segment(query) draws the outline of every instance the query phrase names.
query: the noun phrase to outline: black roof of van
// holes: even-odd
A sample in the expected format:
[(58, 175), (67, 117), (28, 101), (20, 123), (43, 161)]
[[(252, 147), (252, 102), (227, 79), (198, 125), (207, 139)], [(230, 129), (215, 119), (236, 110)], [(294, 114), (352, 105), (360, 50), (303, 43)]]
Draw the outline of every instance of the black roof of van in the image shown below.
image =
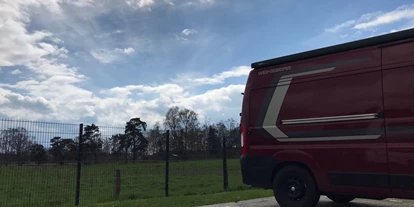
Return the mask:
[(317, 57), (331, 54), (350, 50), (377, 45), (383, 44), (387, 43), (406, 39), (410, 38), (414, 38), (414, 27), (413, 29), (409, 29), (382, 35), (364, 39), (346, 43), (336, 45), (322, 48), (308, 51), (280, 57), (253, 63), (251, 65), (252, 68), (257, 69), (274, 65), (277, 65), (305, 59)]

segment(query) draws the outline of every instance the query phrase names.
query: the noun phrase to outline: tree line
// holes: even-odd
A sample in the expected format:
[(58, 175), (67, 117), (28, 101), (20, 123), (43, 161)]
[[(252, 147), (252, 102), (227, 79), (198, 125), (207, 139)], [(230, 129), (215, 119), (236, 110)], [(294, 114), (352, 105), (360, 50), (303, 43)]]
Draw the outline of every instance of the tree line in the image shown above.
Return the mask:
[(197, 113), (192, 110), (175, 106), (168, 109), (163, 122), (158, 122), (150, 129), (147, 128), (147, 123), (139, 118), (132, 118), (126, 123), (122, 133), (118, 133), (105, 137), (101, 132), (99, 126), (92, 124), (84, 126), (81, 145), (78, 137), (71, 138), (51, 137), (48, 148), (36, 141), (35, 137), (31, 136), (27, 129), (21, 127), (9, 128), (1, 131), (0, 140), (0, 161), (6, 164), (17, 162), (20, 165), (29, 161), (39, 164), (49, 162), (57, 163), (62, 165), (68, 162), (74, 162), (77, 158), (77, 154), (80, 147), (82, 154), (82, 160), (89, 162), (98, 163), (107, 160), (118, 160), (126, 163), (133, 161), (151, 159), (161, 159), (165, 156), (166, 144), (166, 130), (170, 130), (170, 151), (173, 155), (182, 159), (188, 159), (196, 155), (216, 156), (221, 153), (223, 137), (226, 137), (226, 144), (227, 148), (240, 148), (240, 143), (239, 126), (234, 119), (229, 119), (212, 124), (206, 122), (201, 124)]

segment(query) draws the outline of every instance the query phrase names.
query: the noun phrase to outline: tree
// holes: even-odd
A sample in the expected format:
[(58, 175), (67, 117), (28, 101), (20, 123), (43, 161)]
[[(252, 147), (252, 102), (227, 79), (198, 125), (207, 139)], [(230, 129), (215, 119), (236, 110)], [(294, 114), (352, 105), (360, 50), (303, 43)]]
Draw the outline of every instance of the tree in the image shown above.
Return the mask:
[(199, 132), (199, 136), (201, 140), (201, 151), (208, 151), (208, 143), (209, 131), (209, 127), (211, 126), (210, 122), (206, 119), (204, 124), (200, 127)]
[(228, 130), (225, 123), (222, 121), (221, 121), (216, 124), (215, 125), (216, 130), (217, 128), (217, 133), (218, 139), (220, 143), (220, 148), (222, 145), (222, 141), (223, 137), (229, 138), (228, 137)]
[(125, 130), (125, 134), (127, 141), (127, 145), (131, 147), (132, 157), (133, 161), (137, 160), (138, 156), (144, 156), (146, 150), (148, 146), (148, 141), (144, 136), (142, 131), (146, 131), (147, 124), (139, 118), (132, 118), (131, 120), (126, 123)]
[(13, 137), (13, 135), (10, 130), (3, 130), (5, 131), (1, 131), (0, 144), (0, 150), (5, 156), (6, 165), (8, 165), (9, 159), (9, 155), (13, 154), (12, 153), (11, 144), (10, 146), (10, 141)]
[(123, 154), (125, 163), (128, 163), (128, 154), (130, 146), (129, 145), (127, 141), (127, 136), (126, 138), (125, 134), (117, 134), (112, 136), (110, 139), (110, 140), (112, 147), (111, 151), (113, 152), (115, 156), (119, 154)]
[(29, 152), (30, 150), (30, 155), (31, 161), (34, 161), (38, 164), (36, 165), (40, 165), (41, 162), (45, 162), (47, 159), (47, 153), (43, 145), (39, 144), (34, 144), (30, 147)]
[(239, 125), (237, 125), (235, 120), (232, 118), (231, 118), (227, 120), (226, 121), (225, 123), (228, 131), (226, 139), (226, 146), (230, 148), (240, 148), (241, 146), (240, 133), (240, 129)]
[(94, 124), (90, 125), (86, 125), (84, 128), (83, 141), (83, 147), (84, 157), (83, 157), (85, 160), (92, 155), (94, 159), (95, 163), (97, 163), (98, 154), (103, 151), (102, 150), (103, 142), (101, 138), (101, 134), (99, 130), (99, 127)]
[(170, 131), (170, 150), (176, 152), (176, 153), (181, 155), (184, 150), (184, 144), (182, 136), (180, 136), (180, 132), (181, 128), (180, 123), (180, 111), (179, 107), (175, 106), (170, 108), (169, 109), (166, 114), (166, 116), (164, 122), (165, 128), (169, 129)]
[(72, 139), (63, 139), (60, 137), (55, 137), (50, 140), (51, 144), (51, 149), (50, 147), (49, 151), (56, 163), (58, 163), (61, 165), (63, 165), (65, 161), (70, 160), (75, 160), (76, 158), (77, 146), (74, 140)]
[(103, 141), (102, 148), (102, 152), (108, 154), (112, 153), (111, 152), (111, 143), (110, 138), (105, 138)]
[(198, 114), (192, 110), (184, 108), (182, 109), (176, 106), (170, 108), (167, 113), (164, 122), (166, 128), (170, 129), (171, 135), (171, 140), (170, 145), (172, 150), (174, 151), (182, 157), (186, 157), (186, 153), (189, 151), (195, 151), (201, 148), (202, 144), (202, 140), (200, 137), (200, 131), (199, 127)]
[(183, 137), (185, 153), (187, 151), (196, 151), (197, 145), (200, 140), (196, 133), (199, 126), (198, 118), (198, 114), (191, 110), (185, 108), (180, 111), (179, 116), (180, 114), (181, 127), (184, 131), (182, 135)]
[(212, 155), (218, 155), (220, 151), (221, 146), (220, 143), (220, 139), (218, 136), (218, 130), (212, 125), (209, 126), (208, 135), (208, 146), (209, 154)]
[(2, 132), (1, 147), (5, 154), (12, 154), (16, 155), (17, 161), (19, 165), (22, 165), (23, 163), (22, 157), (27, 154), (29, 153), (29, 149), (33, 142), (33, 138), (29, 136), (28, 132), (25, 128), (19, 127), (15, 128), (10, 128)]
[(158, 154), (163, 155), (164, 153), (165, 146), (166, 142), (165, 143), (166, 138), (165, 134), (161, 132), (160, 127), (161, 127), (159, 122), (156, 122), (152, 129), (149, 131), (148, 140), (149, 141), (148, 152), (150, 154)]

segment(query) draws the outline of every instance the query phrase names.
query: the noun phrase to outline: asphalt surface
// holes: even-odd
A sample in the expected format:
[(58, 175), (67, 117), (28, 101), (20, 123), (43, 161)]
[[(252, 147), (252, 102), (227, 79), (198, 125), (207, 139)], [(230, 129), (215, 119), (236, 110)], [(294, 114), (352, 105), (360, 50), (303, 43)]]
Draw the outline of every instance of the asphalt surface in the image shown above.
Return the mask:
[[(338, 204), (334, 203), (330, 200), (322, 195), (320, 201), (317, 207), (414, 207), (414, 200), (406, 200), (394, 199), (378, 200), (360, 199), (356, 199), (351, 202), (347, 204)], [(268, 197), (270, 198), (254, 199), (255, 200), (242, 201), (235, 203), (229, 203), (212, 205), (204, 206), (202, 207), (279, 207), (276, 201), (273, 197)]]

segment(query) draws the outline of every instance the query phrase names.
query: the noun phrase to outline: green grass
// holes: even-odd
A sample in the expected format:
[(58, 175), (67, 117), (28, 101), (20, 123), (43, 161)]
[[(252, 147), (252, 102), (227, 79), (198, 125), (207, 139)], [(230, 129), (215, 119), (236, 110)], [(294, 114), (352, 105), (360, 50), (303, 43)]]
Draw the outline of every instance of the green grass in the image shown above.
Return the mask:
[[(131, 163), (129, 164), (100, 164), (82, 165), (82, 169), (80, 199), (80, 203), (84, 205), (117, 201), (157, 198), (164, 197), (165, 163)], [(0, 206), (40, 206), (44, 207), (51, 206), (73, 205), (75, 201), (76, 171), (76, 165), (61, 166), (53, 165), (29, 166), (22, 166), (10, 165), (0, 167)], [(208, 194), (213, 194), (223, 192), (223, 183), (222, 160), (200, 160), (198, 161), (170, 162), (169, 191), (169, 195), (178, 198), (199, 195), (203, 197)], [(239, 159), (228, 159), (229, 185), (229, 191), (237, 191), (249, 189), (249, 187), (242, 184)], [(121, 173), (121, 192), (119, 197), (113, 197), (113, 187), (114, 173), (115, 169), (120, 169)]]
[(235, 202), (257, 198), (268, 197), (273, 196), (272, 191), (256, 190), (245, 190), (243, 191), (224, 192), (220, 193), (203, 195), (185, 196), (168, 197), (145, 199), (138, 200), (132, 201), (120, 201), (112, 202), (90, 205), (84, 207), (156, 207), (160, 206), (181, 207), (191, 207), (204, 205), (208, 205), (220, 203)]

